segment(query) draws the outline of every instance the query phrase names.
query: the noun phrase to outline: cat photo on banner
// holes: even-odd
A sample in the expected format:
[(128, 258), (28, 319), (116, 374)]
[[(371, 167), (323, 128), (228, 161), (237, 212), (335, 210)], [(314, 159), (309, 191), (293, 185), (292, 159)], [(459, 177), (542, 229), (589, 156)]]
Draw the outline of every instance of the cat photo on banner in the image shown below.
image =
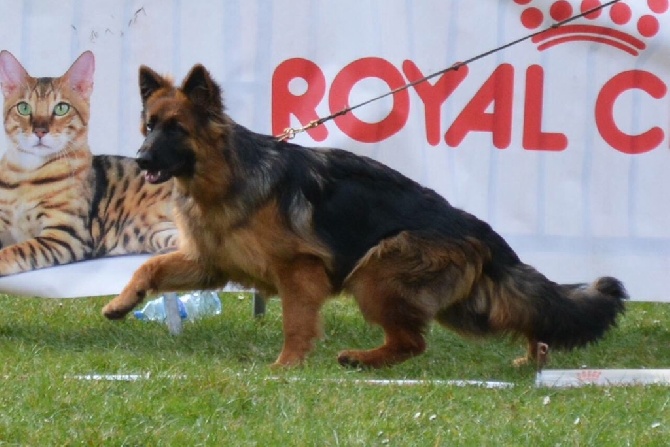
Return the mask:
[(171, 218), (172, 181), (155, 186), (146, 182), (133, 158), (115, 155), (94, 155), (89, 147), (88, 129), (95, 60), (92, 51), (83, 52), (64, 74), (58, 77), (33, 77), (9, 51), (3, 50), (0, 54), (0, 83), (4, 100), (3, 119), (6, 138), (6, 149), (0, 160), (0, 278), (78, 262), (122, 255), (162, 253), (176, 248), (177, 232)]

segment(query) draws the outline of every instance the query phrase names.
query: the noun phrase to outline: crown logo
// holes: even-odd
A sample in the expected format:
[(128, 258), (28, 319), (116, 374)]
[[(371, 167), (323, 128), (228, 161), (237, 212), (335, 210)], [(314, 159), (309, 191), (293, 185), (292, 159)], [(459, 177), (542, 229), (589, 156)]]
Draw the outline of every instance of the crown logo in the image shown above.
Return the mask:
[(601, 375), (601, 371), (595, 370), (585, 370), (577, 372), (577, 380), (584, 383), (593, 383), (598, 381)]
[[(556, 28), (550, 29), (532, 38), (539, 51), (543, 51), (549, 48), (566, 43), (580, 41), (592, 42), (608, 45), (635, 56), (647, 47), (644, 40), (655, 36), (659, 31), (660, 26), (657, 16), (666, 12), (669, 8), (669, 0), (646, 0), (646, 11), (638, 17), (634, 17), (632, 8), (623, 1), (618, 2), (607, 8), (600, 9), (585, 15), (582, 19)], [(548, 11), (544, 11), (538, 7), (534, 6), (535, 0), (514, 0), (515, 3), (524, 7), (521, 16), (521, 24), (530, 31), (537, 31), (543, 27), (548, 27), (553, 23), (560, 22), (580, 13), (585, 13), (604, 4), (599, 0), (582, 0), (578, 7), (566, 0), (557, 0), (552, 3)], [(636, 0), (635, 4), (643, 6), (645, 2)], [(595, 19), (599, 21), (599, 25), (594, 24)]]

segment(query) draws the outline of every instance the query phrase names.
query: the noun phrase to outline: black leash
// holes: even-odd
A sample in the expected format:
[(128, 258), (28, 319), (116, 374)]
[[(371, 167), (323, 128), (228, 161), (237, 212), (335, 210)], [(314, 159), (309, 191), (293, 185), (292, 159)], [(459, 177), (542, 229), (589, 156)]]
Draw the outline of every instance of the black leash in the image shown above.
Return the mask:
[(297, 134), (313, 128), (335, 118), (346, 114), (356, 109), (383, 98), (390, 96), (414, 86), (451, 71), (455, 71), (464, 66), (533, 38), (546, 32), (560, 27), (617, 3), (622, 0), (611, 0), (574, 16), (555, 23), (548, 27), (527, 35), (498, 47), (473, 57), (462, 62), (458, 62), (449, 67), (433, 73), (392, 90), (388, 92), (355, 105), (348, 107), (330, 115), (310, 122), (306, 125), (300, 128), (286, 128), (283, 133), (275, 137), (280, 141), (293, 139)]

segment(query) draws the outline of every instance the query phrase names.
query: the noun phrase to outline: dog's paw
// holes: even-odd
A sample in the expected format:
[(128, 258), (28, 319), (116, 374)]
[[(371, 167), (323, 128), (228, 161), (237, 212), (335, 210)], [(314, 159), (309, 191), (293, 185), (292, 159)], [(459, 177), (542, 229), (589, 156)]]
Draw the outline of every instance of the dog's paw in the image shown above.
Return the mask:
[(531, 363), (531, 359), (530, 359), (526, 356), (522, 357), (519, 357), (513, 360), (512, 363), (513, 366), (519, 368), (526, 366)]
[(103, 307), (102, 311), (102, 315), (107, 318), (111, 320), (117, 320), (122, 319), (128, 314), (131, 309), (128, 309), (116, 306), (112, 301)]
[(346, 367), (358, 369), (366, 366), (356, 355), (357, 351), (343, 351), (338, 354), (337, 359), (338, 362), (341, 366)]
[(128, 312), (116, 309), (108, 309), (106, 306), (102, 311), (102, 315), (107, 318), (111, 320), (118, 320), (122, 319), (126, 316)]
[(127, 287), (123, 292), (104, 306), (102, 310), (102, 315), (109, 319), (116, 320), (124, 318), (132, 309), (146, 297), (146, 292), (143, 288), (135, 292), (130, 292), (134, 289)]
[(272, 369), (283, 369), (295, 367), (302, 365), (304, 358), (304, 354), (290, 353), (283, 351), (276, 360), (271, 366)]

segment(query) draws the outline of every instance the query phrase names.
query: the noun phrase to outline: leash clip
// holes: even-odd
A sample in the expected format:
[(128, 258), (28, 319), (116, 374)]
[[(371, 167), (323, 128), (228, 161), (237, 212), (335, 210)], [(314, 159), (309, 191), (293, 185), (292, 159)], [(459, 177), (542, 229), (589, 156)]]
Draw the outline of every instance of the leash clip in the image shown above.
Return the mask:
[(320, 120), (313, 120), (306, 125), (300, 128), (296, 128), (288, 127), (284, 129), (283, 133), (275, 137), (280, 141), (286, 141), (294, 139), (297, 134), (318, 126), (323, 122)]
[(287, 141), (292, 139), (295, 138), (296, 130), (296, 129), (289, 127), (288, 127), (284, 129), (283, 133), (276, 138), (280, 141)]

